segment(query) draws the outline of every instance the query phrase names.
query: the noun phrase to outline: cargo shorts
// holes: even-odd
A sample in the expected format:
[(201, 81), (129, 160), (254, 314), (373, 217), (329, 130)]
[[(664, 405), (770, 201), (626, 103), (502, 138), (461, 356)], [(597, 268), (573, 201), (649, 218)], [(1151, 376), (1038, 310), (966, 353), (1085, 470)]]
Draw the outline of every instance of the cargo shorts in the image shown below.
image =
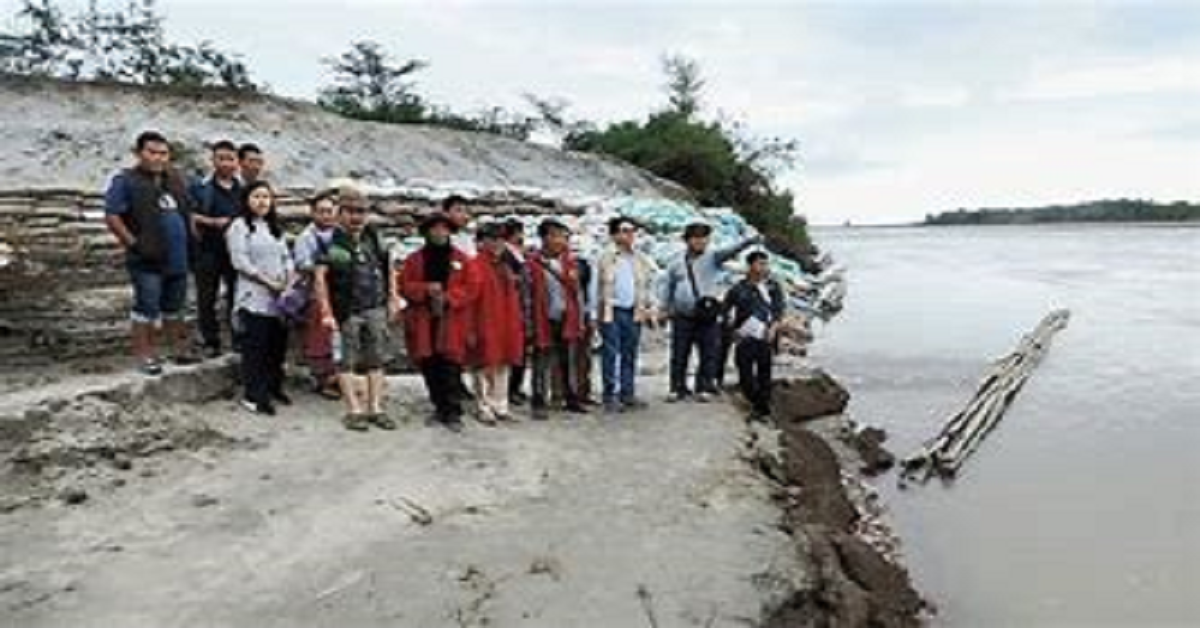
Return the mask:
[(340, 324), (341, 346), (341, 358), (338, 365), (343, 371), (361, 374), (382, 369), (384, 365), (384, 351), (388, 341), (388, 317), (386, 308), (379, 307), (352, 315)]

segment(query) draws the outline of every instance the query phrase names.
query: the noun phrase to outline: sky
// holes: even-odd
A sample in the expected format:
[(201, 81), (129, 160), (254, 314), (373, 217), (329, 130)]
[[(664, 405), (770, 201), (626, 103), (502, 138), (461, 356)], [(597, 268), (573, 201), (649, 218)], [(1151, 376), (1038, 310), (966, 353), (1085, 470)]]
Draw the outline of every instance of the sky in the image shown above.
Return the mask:
[[(520, 109), (524, 92), (567, 99), (575, 116), (600, 121), (641, 118), (663, 105), (661, 58), (664, 53), (684, 54), (698, 61), (707, 80), (702, 115), (743, 121), (755, 135), (791, 137), (800, 142), (800, 162), (779, 181), (796, 194), (798, 210), (816, 224), (876, 224), (915, 221), (930, 213), (965, 207), (1014, 207), (1120, 197), (1200, 201), (1200, 0), (1175, 2), (938, 2), (878, 1), (808, 2), (603, 0), (470, 2), (460, 0), (412, 1), (159, 0), (170, 38), (184, 42), (207, 40), (244, 56), (257, 77), (281, 95), (309, 99), (331, 78), (320, 60), (338, 55), (356, 40), (375, 39), (400, 59), (420, 58), (431, 64), (418, 77), (418, 90), (431, 100), (464, 111), (495, 104)], [(7, 15), (17, 1), (0, 0)]]

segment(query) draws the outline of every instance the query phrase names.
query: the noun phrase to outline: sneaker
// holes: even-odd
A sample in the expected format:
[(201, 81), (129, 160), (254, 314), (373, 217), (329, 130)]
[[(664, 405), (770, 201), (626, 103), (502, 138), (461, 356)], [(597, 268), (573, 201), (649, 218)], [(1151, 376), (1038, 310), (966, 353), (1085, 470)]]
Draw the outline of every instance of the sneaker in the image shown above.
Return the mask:
[(476, 415), (476, 419), (480, 424), (491, 427), (495, 427), (497, 425), (497, 421), (494, 415), (490, 412), (481, 409)]
[(163, 375), (163, 369), (162, 364), (157, 360), (152, 358), (144, 360), (138, 367), (138, 370), (141, 374), (152, 377)]
[(369, 422), (366, 416), (357, 414), (347, 414), (343, 419), (343, 424), (346, 429), (354, 431), (367, 431), (369, 428)]
[(672, 392), (667, 396), (667, 403), (677, 403), (682, 402), (688, 399), (690, 395), (689, 391), (678, 391)]
[(704, 392), (699, 392), (694, 397), (696, 402), (701, 403), (708, 403), (712, 398), (710, 393)]
[(381, 429), (390, 431), (397, 429), (397, 424), (389, 417), (384, 413), (373, 413), (366, 416), (369, 423)]
[(506, 413), (497, 413), (495, 416), (496, 420), (502, 423), (519, 423), (518, 419), (514, 415)]

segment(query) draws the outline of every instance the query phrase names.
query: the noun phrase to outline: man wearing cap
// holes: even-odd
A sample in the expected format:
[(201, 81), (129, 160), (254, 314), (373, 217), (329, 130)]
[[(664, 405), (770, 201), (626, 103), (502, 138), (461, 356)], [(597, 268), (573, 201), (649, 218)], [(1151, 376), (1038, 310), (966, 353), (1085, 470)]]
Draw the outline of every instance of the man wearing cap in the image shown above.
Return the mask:
[(717, 394), (716, 382), (718, 378), (721, 336), (721, 315), (720, 282), (723, 265), (747, 248), (761, 241), (758, 236), (746, 239), (731, 247), (710, 251), (709, 242), (712, 227), (703, 221), (695, 221), (686, 226), (683, 237), (687, 248), (668, 265), (664, 279), (661, 284), (662, 292), (660, 298), (671, 321), (670, 401), (680, 401), (691, 397), (694, 392), (687, 387), (687, 367), (694, 346), (698, 349), (698, 364), (694, 381), (695, 400), (702, 402), (708, 401), (710, 395)]
[(609, 221), (608, 229), (613, 244), (597, 258), (589, 290), (592, 319), (599, 326), (602, 340), (602, 369), (604, 409), (608, 413), (640, 409), (647, 405), (636, 396), (636, 375), (642, 325), (656, 322), (658, 317), (657, 296), (653, 286), (659, 271), (652, 258), (634, 249), (638, 224), (628, 217), (616, 217)]
[[(539, 225), (538, 235), (542, 242), (542, 250), (529, 253), (527, 263), (530, 285), (533, 362), (533, 418), (539, 420), (546, 419), (551, 388), (557, 388), (563, 392), (564, 409), (571, 413), (582, 414), (588, 412), (582, 404), (578, 388), (577, 361), (576, 354), (579, 350), (584, 328), (582, 290), (577, 262), (569, 247), (569, 227), (556, 219), (548, 218)], [(558, 386), (551, 387), (552, 381), (558, 381)]]
[[(314, 267), (314, 292), (323, 323), (331, 332), (334, 358), (339, 370), (339, 383), (347, 411), (342, 423), (349, 430), (365, 431), (372, 425), (385, 430), (395, 429), (396, 425), (386, 414), (383, 406), (386, 382), (383, 367), (387, 334), (388, 308), (396, 306), (389, 299), (390, 272), (386, 253), (375, 230), (368, 223), (368, 210), (365, 196), (357, 190), (347, 189), (338, 194), (340, 226), (333, 234), (324, 253), (319, 256)], [(365, 376), (368, 401), (364, 409), (357, 384)]]
[(454, 225), (449, 216), (437, 211), (422, 222), (420, 231), (426, 243), (404, 261), (400, 279), (403, 298), (409, 303), (405, 312), (405, 335), (409, 356), (421, 372), (430, 398), (435, 408), (434, 419), (456, 433), (462, 431), (463, 403), (462, 366), (467, 358), (467, 340), (473, 329), (475, 300), (478, 293), (478, 283), (470, 258), (450, 243)]

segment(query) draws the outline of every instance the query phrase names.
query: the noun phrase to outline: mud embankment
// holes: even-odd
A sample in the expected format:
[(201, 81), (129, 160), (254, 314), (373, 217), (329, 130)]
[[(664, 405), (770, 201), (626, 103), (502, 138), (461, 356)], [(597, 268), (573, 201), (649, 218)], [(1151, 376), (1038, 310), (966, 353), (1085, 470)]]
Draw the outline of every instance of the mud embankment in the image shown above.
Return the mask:
[(0, 400), (0, 514), (56, 498), (69, 503), (82, 503), (98, 492), (126, 485), (131, 474), (149, 473), (139, 461), (175, 451), (193, 451), (208, 447), (222, 448), (252, 446), (211, 427), (200, 414), (197, 405), (228, 396), (233, 387), (232, 362), (174, 370), (160, 379), (146, 379), (134, 374), (98, 376), (94, 379), (68, 378), (45, 387), (6, 392)]
[(772, 611), (762, 626), (766, 628), (853, 627), (870, 626), (893, 627), (919, 626), (927, 607), (899, 560), (898, 541), (892, 534), (874, 494), (861, 478), (891, 466), (891, 457), (880, 445), (885, 436), (877, 430), (858, 430), (842, 413), (850, 396), (836, 381), (819, 370), (805, 376), (779, 383), (776, 390), (779, 435), (778, 450), (760, 459), (760, 467), (781, 486), (777, 496), (783, 512), (781, 525), (794, 539), (810, 574), (807, 582), (784, 604)]

